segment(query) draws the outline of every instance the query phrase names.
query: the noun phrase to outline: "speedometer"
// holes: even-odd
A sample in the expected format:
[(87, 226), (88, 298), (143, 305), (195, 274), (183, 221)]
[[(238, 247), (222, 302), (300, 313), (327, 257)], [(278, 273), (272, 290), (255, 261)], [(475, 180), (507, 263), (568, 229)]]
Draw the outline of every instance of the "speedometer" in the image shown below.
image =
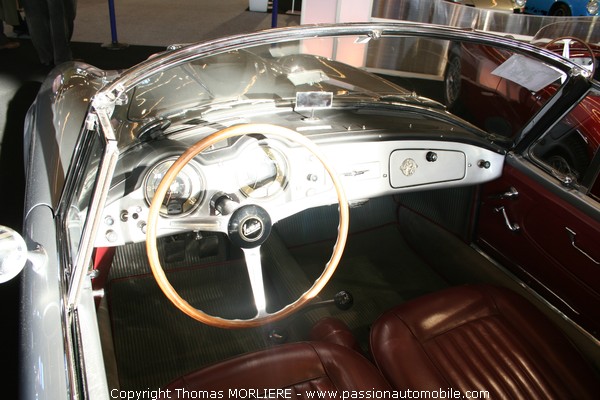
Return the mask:
[(238, 177), (238, 182), (240, 186), (240, 190), (245, 196), (253, 198), (266, 198), (276, 195), (286, 187), (288, 178), (288, 164), (286, 159), (280, 151), (264, 143), (254, 146), (245, 150), (241, 156)]
[[(180, 216), (187, 215), (194, 211), (200, 204), (203, 199), (205, 191), (205, 183), (199, 168), (197, 164), (190, 162), (183, 167), (171, 184), (164, 197), (160, 212), (164, 216)], [(148, 204), (150, 204), (155, 194), (157, 189), (165, 174), (177, 158), (171, 158), (162, 161), (153, 167), (147, 174), (144, 181), (144, 195)]]

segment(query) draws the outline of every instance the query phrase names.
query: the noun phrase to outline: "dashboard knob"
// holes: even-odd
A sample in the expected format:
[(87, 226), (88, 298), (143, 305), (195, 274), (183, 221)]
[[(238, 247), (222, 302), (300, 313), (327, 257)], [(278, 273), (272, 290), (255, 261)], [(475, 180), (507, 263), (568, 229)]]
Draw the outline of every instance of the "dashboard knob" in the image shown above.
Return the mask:
[(491, 163), (489, 161), (485, 160), (481, 160), (478, 162), (478, 166), (481, 168), (489, 169), (491, 165)]
[(430, 151), (426, 153), (426, 160), (429, 162), (433, 162), (437, 161), (438, 157), (437, 153), (432, 151)]
[(115, 242), (118, 238), (118, 236), (116, 232), (111, 229), (110, 229), (106, 231), (105, 236), (105, 237), (108, 242)]

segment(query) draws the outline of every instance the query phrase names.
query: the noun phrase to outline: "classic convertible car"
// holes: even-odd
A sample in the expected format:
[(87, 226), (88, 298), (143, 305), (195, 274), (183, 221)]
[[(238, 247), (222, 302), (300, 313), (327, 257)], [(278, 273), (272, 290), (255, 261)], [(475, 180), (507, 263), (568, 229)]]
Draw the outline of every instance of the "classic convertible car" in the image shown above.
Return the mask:
[[(596, 52), (572, 59), (563, 56), (571, 40), (561, 38), (546, 48), (501, 36), (425, 24), (382, 22), (278, 29), (171, 48), (126, 71), (103, 71), (83, 63), (62, 64), (49, 75), (28, 115), (25, 136), (27, 185), (23, 236), (4, 227), (0, 269), (5, 280), (22, 270), (22, 395), (26, 399), (251, 398), (595, 398), (600, 392), (600, 271), (599, 84), (589, 66), (599, 63)], [(442, 64), (428, 63), (434, 53), (442, 56)]]

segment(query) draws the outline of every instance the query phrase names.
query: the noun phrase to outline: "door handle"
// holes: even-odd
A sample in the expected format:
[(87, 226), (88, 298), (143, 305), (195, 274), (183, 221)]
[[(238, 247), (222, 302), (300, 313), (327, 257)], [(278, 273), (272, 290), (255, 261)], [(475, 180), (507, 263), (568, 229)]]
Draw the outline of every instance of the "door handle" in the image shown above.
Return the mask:
[(492, 199), (502, 199), (517, 198), (519, 194), (519, 193), (515, 187), (510, 187), (508, 191), (505, 192), (500, 194), (490, 195), (489, 198)]
[(507, 214), (506, 210), (504, 206), (502, 206), (494, 208), (494, 212), (501, 213), (504, 219), (505, 224), (508, 229), (512, 232), (516, 232), (520, 230), (520, 227), (518, 223), (512, 223), (509, 218)]
[(567, 227), (565, 227), (568, 236), (572, 246), (595, 264), (600, 266), (600, 262), (596, 260), (589, 254), (581, 248), (576, 244), (576, 232), (571, 229)]

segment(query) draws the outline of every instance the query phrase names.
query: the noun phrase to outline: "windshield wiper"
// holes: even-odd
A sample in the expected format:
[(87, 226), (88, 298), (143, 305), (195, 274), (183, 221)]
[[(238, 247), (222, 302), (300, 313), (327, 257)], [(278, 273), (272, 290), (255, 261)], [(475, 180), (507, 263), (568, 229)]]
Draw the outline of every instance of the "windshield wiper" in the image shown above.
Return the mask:
[(166, 130), (171, 126), (171, 120), (166, 118), (160, 118), (158, 119), (154, 119), (147, 123), (139, 129), (137, 136), (139, 140), (143, 142), (152, 140), (163, 135)]
[(438, 101), (425, 97), (419, 96), (415, 91), (410, 94), (402, 94), (386, 95), (379, 97), (379, 100), (382, 101), (401, 102), (410, 104), (436, 108), (445, 110), (446, 106)]

